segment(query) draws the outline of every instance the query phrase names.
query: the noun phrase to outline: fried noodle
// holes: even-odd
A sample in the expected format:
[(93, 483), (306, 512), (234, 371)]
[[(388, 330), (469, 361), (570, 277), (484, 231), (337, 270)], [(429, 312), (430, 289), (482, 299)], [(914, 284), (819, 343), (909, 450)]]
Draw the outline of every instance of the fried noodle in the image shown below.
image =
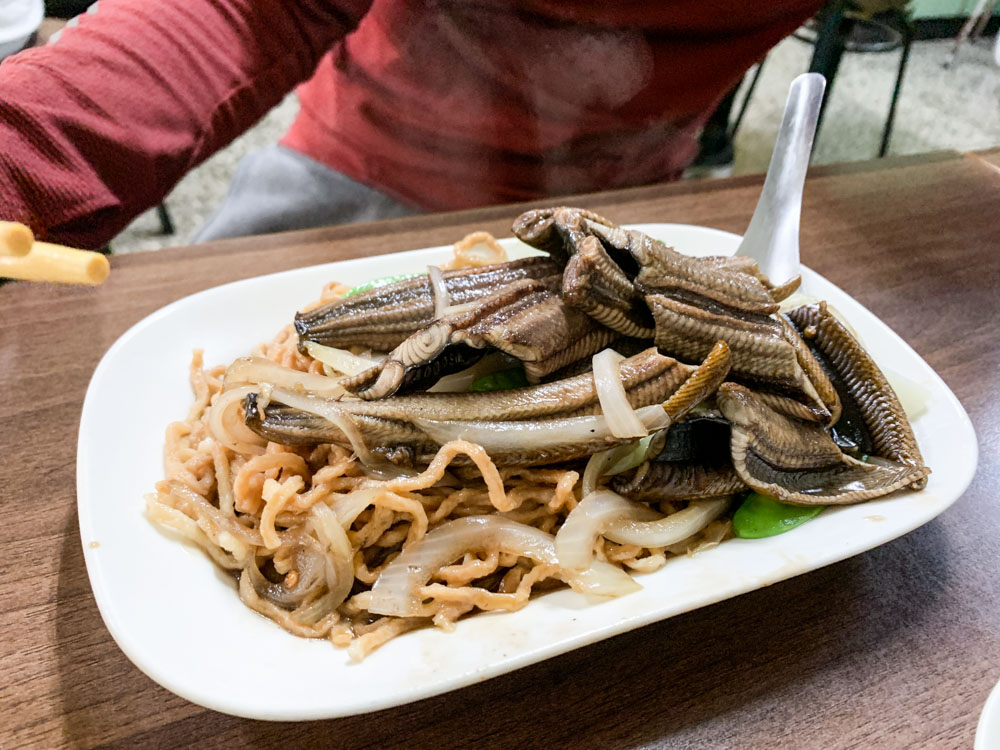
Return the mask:
[[(495, 515), (554, 534), (581, 500), (581, 471), (565, 468), (497, 468), (481, 445), (462, 441), (445, 443), (428, 466), (416, 475), (386, 480), (371, 478), (350, 451), (334, 445), (291, 447), (270, 442), (261, 450), (249, 445), (244, 453), (224, 445), (213, 436), (209, 423), (210, 408), (223, 391), (225, 366), (205, 367), (201, 351), (195, 351), (189, 369), (194, 402), (186, 418), (167, 427), (164, 450), (165, 477), (145, 499), (149, 519), (202, 548), (216, 564), (236, 576), (238, 595), (244, 604), (297, 636), (328, 639), (358, 661), (397, 635), (429, 624), (450, 631), (461, 616), (476, 610), (514, 610), (525, 606), (534, 592), (560, 585), (560, 567), (497, 549), (471, 551), (437, 570), (430, 582), (412, 593), (422, 602), (418, 617), (381, 616), (368, 611), (372, 585), (393, 560), (432, 531), (459, 518)], [(616, 544), (600, 537), (594, 547), (594, 559), (641, 573), (663, 567), (669, 554), (683, 554), (720, 541), (728, 532), (728, 521), (716, 521), (690, 539), (666, 549)], [(323, 364), (299, 351), (293, 326), (286, 327), (251, 353), (297, 371), (323, 374)], [(455, 248), (459, 266), (469, 263), (472, 245), (494, 251), (495, 244), (478, 237)], [(469, 456), (475, 468), (463, 467), (460, 482), (448, 469), (456, 455)], [(348, 287), (334, 283), (325, 287), (321, 304), (341, 296)], [(678, 512), (685, 504), (663, 503), (661, 513)]]

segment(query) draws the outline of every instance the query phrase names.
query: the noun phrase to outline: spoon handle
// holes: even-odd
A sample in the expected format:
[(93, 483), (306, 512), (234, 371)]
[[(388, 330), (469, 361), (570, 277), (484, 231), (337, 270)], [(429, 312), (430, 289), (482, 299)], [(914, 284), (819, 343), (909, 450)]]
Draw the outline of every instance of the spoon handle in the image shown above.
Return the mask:
[(799, 275), (799, 223), (803, 188), (826, 81), (819, 73), (806, 73), (795, 78), (790, 87), (785, 109), (761, 195), (737, 255), (753, 257), (772, 282), (779, 285)]

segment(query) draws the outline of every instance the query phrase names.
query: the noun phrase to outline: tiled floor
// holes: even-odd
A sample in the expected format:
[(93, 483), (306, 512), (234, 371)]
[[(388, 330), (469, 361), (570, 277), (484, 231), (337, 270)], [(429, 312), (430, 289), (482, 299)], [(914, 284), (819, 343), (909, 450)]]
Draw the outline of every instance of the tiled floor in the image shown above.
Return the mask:
[[(950, 40), (919, 42), (914, 45), (902, 90), (890, 154), (917, 153), (941, 149), (972, 150), (1000, 145), (1000, 70), (992, 60), (992, 39), (965, 46), (955, 66), (947, 71), (941, 67), (951, 47)], [(844, 57), (816, 147), (814, 163), (860, 160), (876, 157), (900, 52), (878, 54), (849, 54)], [(298, 110), (294, 95), (289, 97), (249, 132), (186, 177), (167, 199), (177, 230), (173, 236), (158, 235), (159, 224), (153, 211), (141, 216), (112, 243), (115, 252), (131, 252), (187, 243), (224, 195), (234, 167), (247, 151), (278, 140)], [(790, 80), (807, 69), (813, 47), (791, 38), (778, 45), (770, 55), (736, 139), (735, 174), (765, 171)]]
[[(942, 149), (972, 150), (1000, 145), (1000, 70), (992, 60), (992, 39), (963, 47), (954, 67), (946, 70), (942, 66), (954, 44), (949, 40), (914, 43), (904, 79), (889, 154), (910, 154)], [(900, 56), (899, 51), (880, 54), (845, 54), (832, 92), (815, 148), (814, 164), (869, 159), (877, 156)], [(736, 141), (735, 173), (759, 172), (766, 170), (790, 80), (808, 68), (812, 47), (792, 38), (781, 43), (769, 56)]]

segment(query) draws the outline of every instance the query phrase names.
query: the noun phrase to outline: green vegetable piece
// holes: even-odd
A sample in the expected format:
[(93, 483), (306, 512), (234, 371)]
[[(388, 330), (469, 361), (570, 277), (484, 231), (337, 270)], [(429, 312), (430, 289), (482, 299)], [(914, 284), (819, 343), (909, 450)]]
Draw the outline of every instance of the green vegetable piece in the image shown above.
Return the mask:
[(506, 390), (527, 386), (528, 384), (523, 368), (519, 366), (513, 368), (502, 370), (485, 375), (474, 381), (469, 387), (469, 392), (484, 392)]
[(751, 491), (733, 516), (733, 531), (737, 537), (749, 539), (763, 538), (777, 535), (795, 528), (818, 515), (827, 506), (797, 506), (782, 503), (768, 496)]
[(380, 277), (354, 287), (347, 291), (344, 295), (345, 298), (355, 294), (417, 276), (426, 275), (423, 273), (409, 273), (407, 274), (402, 274)]

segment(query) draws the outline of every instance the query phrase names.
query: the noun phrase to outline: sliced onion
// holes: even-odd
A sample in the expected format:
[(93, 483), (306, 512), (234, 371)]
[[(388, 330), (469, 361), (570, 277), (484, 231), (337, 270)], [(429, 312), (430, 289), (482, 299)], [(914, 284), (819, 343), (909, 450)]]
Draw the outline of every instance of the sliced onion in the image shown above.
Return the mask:
[(610, 563), (594, 560), (586, 570), (580, 571), (573, 571), (563, 570), (564, 579), (573, 590), (591, 599), (598, 601), (611, 598), (616, 598), (642, 589), (641, 585), (622, 569)]
[(586, 466), (582, 481), (582, 495), (585, 496), (596, 490), (598, 481), (604, 476), (611, 476), (621, 473), (637, 466), (645, 460), (655, 434), (641, 439), (605, 450), (591, 456)]
[(333, 370), (348, 376), (353, 376), (365, 371), (380, 363), (383, 358), (371, 358), (354, 354), (345, 350), (327, 346), (310, 341), (305, 341), (304, 346), (308, 355)]
[(634, 444), (630, 443), (593, 454), (588, 461), (582, 479), (581, 489), (583, 498), (596, 491), (598, 482), (605, 474), (607, 468), (614, 459), (616, 452), (621, 449), (633, 450)]
[(316, 503), (311, 510), (308, 524), (321, 544), (324, 563), (324, 571), (328, 589), (334, 602), (332, 608), (339, 606), (349, 595), (354, 582), (353, 549), (337, 514), (323, 503)]
[(576, 571), (587, 569), (595, 562), (593, 553), (596, 540), (613, 523), (626, 519), (649, 521), (661, 515), (645, 505), (630, 501), (611, 491), (601, 490), (585, 496), (578, 506), (571, 511), (555, 538), (555, 545), (559, 563), (564, 569)]
[[(413, 616), (420, 614), (422, 603), (417, 590), (427, 583), (438, 569), (471, 551), (497, 550), (531, 559), (542, 564), (558, 565), (554, 537), (538, 529), (498, 516), (470, 516), (445, 523), (431, 531), (421, 540), (409, 546), (383, 570), (372, 589), (368, 610), (376, 615)], [(598, 563), (591, 569), (577, 573), (566, 571), (567, 582), (575, 591), (598, 596), (618, 596), (639, 589), (638, 584), (625, 572), (606, 563)]]
[[(535, 450), (594, 440), (615, 440), (603, 415), (544, 420), (499, 422), (495, 421), (454, 421), (419, 419), (413, 420), (416, 425), (437, 443), (442, 445), (453, 440), (466, 440), (480, 445), (489, 453), (517, 450)], [(655, 404), (637, 409), (636, 414), (644, 426), (650, 430), (661, 429), (669, 424), (669, 417), (660, 405)]]
[(663, 441), (656, 438), (666, 434), (658, 431), (635, 442), (613, 449), (613, 455), (603, 475), (610, 476), (622, 473), (638, 466), (649, 456), (659, 453), (663, 446)]
[(330, 507), (335, 514), (342, 527), (347, 530), (354, 522), (360, 513), (373, 503), (379, 494), (384, 490), (376, 488), (367, 487), (355, 490), (343, 495), (334, 495), (331, 501)]
[(446, 310), (450, 305), (450, 295), (447, 289), (440, 267), (433, 265), (428, 265), (428, 274), (430, 279), (434, 304), (434, 311), (435, 320), (439, 319), (444, 315)]
[(258, 595), (273, 603), (286, 608), (296, 607), (308, 596), (321, 586), (324, 581), (324, 561), (314, 540), (309, 547), (304, 545), (298, 549), (295, 558), (295, 564), (299, 579), (294, 587), (288, 588), (281, 582), (275, 583), (267, 579), (260, 571), (254, 555), (251, 555), (244, 570)]
[(639, 519), (623, 518), (608, 526), (604, 532), (604, 536), (611, 541), (622, 544), (635, 544), (646, 548), (657, 547), (667, 547), (685, 540), (698, 533), (725, 511), (729, 504), (729, 498), (708, 500), (692, 501), (687, 508), (658, 520), (646, 521)]
[(224, 380), (224, 391), (238, 384), (249, 384), (256, 385), (268, 383), (285, 388), (305, 391), (329, 398), (338, 398), (346, 392), (338, 379), (312, 373), (307, 373), (281, 366), (270, 360), (260, 357), (250, 357), (235, 360), (227, 370)]
[(923, 382), (918, 382), (907, 376), (889, 367), (880, 364), (882, 371), (896, 395), (908, 419), (913, 422), (927, 411), (931, 395), (929, 388)]
[(436, 321), (448, 316), (467, 312), (474, 309), (480, 304), (480, 300), (474, 300), (461, 304), (451, 304), (451, 300), (441, 268), (433, 265), (428, 265), (428, 273), (432, 288), (432, 294), (434, 301), (434, 317)]
[(296, 623), (307, 626), (316, 624), (334, 610), (339, 604), (335, 603), (335, 598), (329, 592), (305, 605), (299, 607), (290, 614), (290, 618)]
[(613, 436), (621, 438), (645, 437), (649, 431), (636, 414), (629, 401), (620, 373), (620, 362), (625, 358), (610, 347), (594, 355), (592, 360), (594, 383), (603, 414), (607, 418), (609, 430)]
[[(222, 532), (249, 548), (263, 546), (264, 542), (260, 532), (256, 529), (245, 527), (234, 516), (228, 515), (182, 483), (177, 481), (168, 481), (167, 484), (173, 507), (198, 521), (198, 525), (217, 543), (222, 546), (215, 535)], [(289, 535), (283, 531), (277, 534), (283, 543), (289, 541)], [(208, 529), (202, 525), (203, 520), (208, 522)]]
[(508, 257), (505, 249), (489, 232), (480, 231), (468, 235), (454, 245), (454, 259), (445, 264), (448, 268), (457, 268), (481, 266), (501, 263), (507, 261)]
[(253, 386), (243, 386), (224, 391), (219, 394), (209, 411), (208, 425), (210, 433), (222, 445), (238, 453), (246, 455), (257, 455), (262, 454), (267, 441), (248, 428), (245, 423), (242, 402), (247, 395), (258, 392), (258, 388)]
[(288, 406), (326, 419), (343, 432), (355, 453), (362, 462), (367, 465), (373, 465), (377, 463), (377, 459), (369, 450), (357, 426), (348, 414), (343, 411), (335, 402), (312, 395), (303, 394), (283, 388), (275, 388), (272, 392), (272, 399)]

